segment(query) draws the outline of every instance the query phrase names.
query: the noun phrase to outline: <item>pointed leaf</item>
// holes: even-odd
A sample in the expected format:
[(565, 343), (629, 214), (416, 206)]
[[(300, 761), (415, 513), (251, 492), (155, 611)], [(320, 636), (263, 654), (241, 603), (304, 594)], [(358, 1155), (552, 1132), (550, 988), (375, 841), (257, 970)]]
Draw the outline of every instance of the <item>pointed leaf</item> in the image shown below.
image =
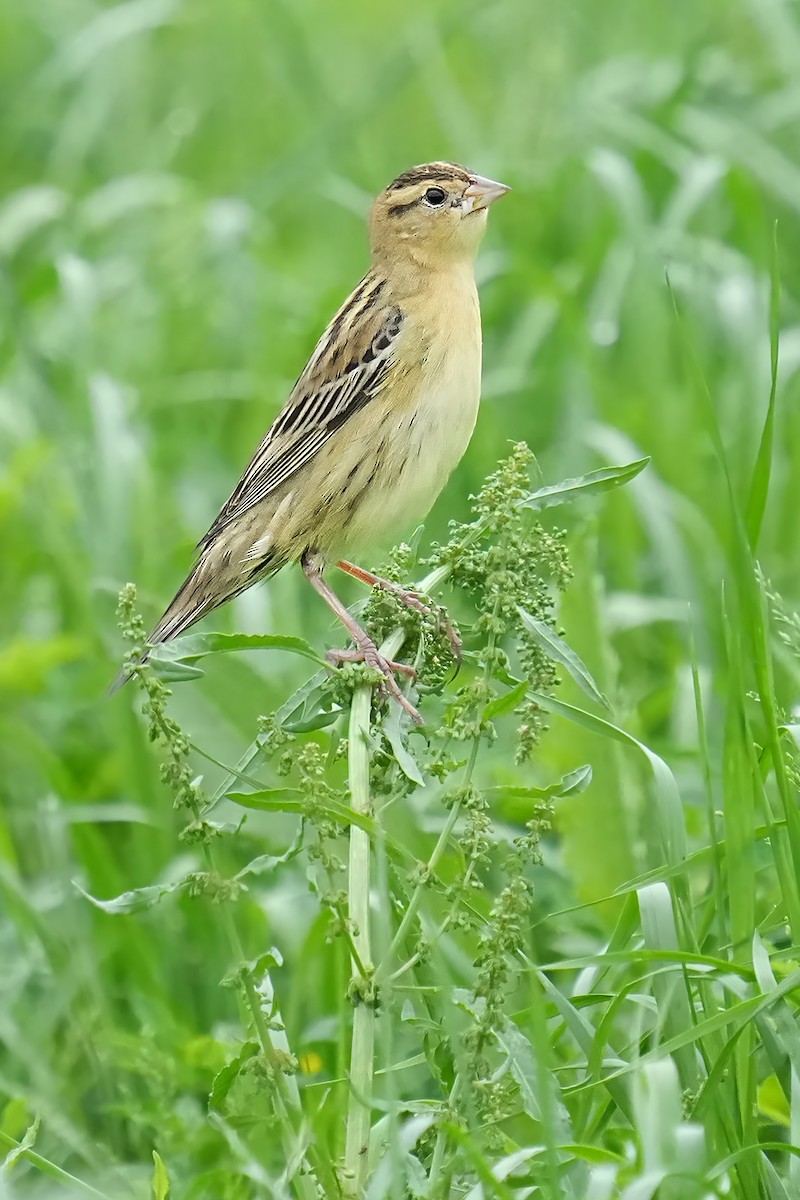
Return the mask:
[(173, 883), (152, 885), (125, 892), (112, 899), (102, 900), (94, 897), (83, 889), (77, 882), (73, 880), (73, 886), (94, 906), (111, 915), (123, 915), (137, 912), (151, 908), (158, 904), (164, 896), (171, 894), (184, 886), (184, 879)]
[(578, 477), (565, 480), (557, 484), (541, 488), (530, 494), (523, 503), (524, 508), (542, 509), (567, 503), (586, 495), (609, 491), (628, 482), (637, 476), (650, 462), (650, 458), (646, 457), (623, 466), (604, 468)]
[(244, 1043), (238, 1054), (225, 1065), (214, 1078), (208, 1102), (209, 1112), (221, 1112), (226, 1098), (243, 1065), (257, 1054), (260, 1046), (254, 1041), (249, 1041)]
[(592, 779), (592, 767), (588, 763), (566, 774), (557, 782), (544, 786), (528, 785), (524, 786), (502, 785), (484, 789), (484, 793), (488, 798), (495, 797), (521, 800), (534, 799), (545, 799), (578, 795), (587, 789)]
[(303, 849), (304, 839), (304, 824), (301, 819), (295, 839), (282, 855), (273, 855), (265, 854), (256, 857), (237, 873), (236, 879), (241, 879), (248, 875), (258, 875), (272, 873), (279, 867), (294, 859)]
[(686, 834), (683, 808), (675, 777), (666, 762), (642, 742), (612, 723), (576, 707), (543, 694), (530, 692), (528, 696), (546, 711), (554, 715), (559, 715), (592, 732), (637, 749), (647, 760), (653, 773), (657, 803), (658, 826), (668, 864), (686, 864)]
[(748, 538), (752, 551), (756, 552), (767, 501), (771, 472), (777, 393), (781, 294), (777, 234), (777, 221), (773, 229), (773, 241), (771, 269), (770, 316), (770, 360), (771, 380), (767, 411), (752, 476), (746, 510), (746, 525)]
[(518, 611), (526, 629), (535, 639), (537, 643), (547, 656), (564, 667), (576, 683), (587, 695), (609, 711), (610, 707), (609, 702), (600, 690), (583, 662), (562, 637), (546, 623), (533, 617), (518, 605)]
[(170, 1190), (170, 1181), (166, 1167), (160, 1155), (154, 1150), (152, 1153), (154, 1162), (154, 1170), (152, 1182), (153, 1200), (167, 1200)]
[(424, 786), (425, 781), (417, 762), (408, 748), (403, 736), (402, 721), (410, 722), (406, 715), (399, 705), (390, 705), (388, 716), (384, 724), (384, 733), (391, 747), (395, 760), (403, 773), (410, 780), (419, 786)]
[(510, 712), (524, 699), (528, 685), (526, 681), (521, 681), (508, 692), (496, 697), (487, 704), (484, 710), (484, 719), (490, 720)]
[[(262, 811), (296, 812), (302, 814), (306, 811), (307, 802), (297, 791), (293, 792), (289, 789), (276, 788), (245, 793), (233, 792), (226, 793), (226, 799), (242, 807)], [(351, 808), (333, 799), (329, 799), (323, 804), (319, 804), (316, 810), (317, 814), (346, 826), (355, 825), (373, 835), (379, 833), (379, 826), (373, 818), (356, 812)]]
[(305, 639), (292, 636), (213, 633), (191, 634), (154, 648), (151, 658), (154, 663), (192, 663), (211, 654), (236, 652), (246, 650), (268, 649), (285, 650), (307, 658), (321, 666), (325, 665), (324, 660)]
[(10, 1170), (20, 1158), (26, 1157), (26, 1152), (34, 1148), (40, 1125), (40, 1117), (37, 1113), (33, 1122), (27, 1129), (22, 1139), (5, 1157), (0, 1166), (0, 1170), (5, 1172)]

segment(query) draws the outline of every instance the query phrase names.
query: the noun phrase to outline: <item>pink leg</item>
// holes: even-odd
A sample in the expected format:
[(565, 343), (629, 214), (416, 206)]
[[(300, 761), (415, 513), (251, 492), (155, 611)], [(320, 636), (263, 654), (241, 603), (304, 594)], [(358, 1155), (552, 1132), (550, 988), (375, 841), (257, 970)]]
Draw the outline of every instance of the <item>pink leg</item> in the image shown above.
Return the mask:
[(354, 644), (354, 651), (338, 650), (329, 651), (326, 657), (332, 662), (362, 661), (371, 667), (380, 671), (385, 677), (385, 689), (405, 710), (416, 724), (423, 724), (423, 718), (402, 692), (394, 677), (395, 670), (414, 678), (415, 673), (412, 667), (383, 657), (374, 642), (353, 617), (323, 577), (322, 566), (312, 554), (305, 554), (302, 560), (303, 569), (309, 582), (322, 597), (347, 630)]
[(452, 653), (456, 662), (460, 665), (462, 660), (462, 642), (456, 630), (444, 610), (437, 606), (433, 608), (423, 602), (418, 593), (403, 588), (398, 584), (383, 578), (346, 560), (341, 560), (336, 564), (340, 569), (368, 586), (390, 592), (396, 596), (409, 608), (426, 616), (434, 615), (443, 623), (449, 639)]

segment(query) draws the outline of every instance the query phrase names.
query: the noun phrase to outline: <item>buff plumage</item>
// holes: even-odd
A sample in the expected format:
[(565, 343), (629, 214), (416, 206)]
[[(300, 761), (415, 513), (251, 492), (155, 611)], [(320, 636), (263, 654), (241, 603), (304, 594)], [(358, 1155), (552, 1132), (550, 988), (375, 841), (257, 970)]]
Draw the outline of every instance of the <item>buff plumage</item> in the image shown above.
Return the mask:
[[(370, 214), (371, 268), (328, 325), (287, 402), (264, 437), (237, 486), (200, 543), (197, 562), (149, 638), (151, 645), (170, 640), (227, 600), (291, 562), (301, 562), (308, 578), (347, 626), (356, 647), (352, 654), (384, 670), (390, 692), (417, 718), (391, 674), (399, 665), (385, 662), (321, 576), (326, 564), (361, 547), (372, 545), (425, 516), (466, 449), (475, 424), (480, 393), (481, 327), (473, 264), (491, 202), (508, 189), (451, 163), (432, 163), (404, 172), (377, 199)], [(352, 570), (371, 582), (376, 577)]]

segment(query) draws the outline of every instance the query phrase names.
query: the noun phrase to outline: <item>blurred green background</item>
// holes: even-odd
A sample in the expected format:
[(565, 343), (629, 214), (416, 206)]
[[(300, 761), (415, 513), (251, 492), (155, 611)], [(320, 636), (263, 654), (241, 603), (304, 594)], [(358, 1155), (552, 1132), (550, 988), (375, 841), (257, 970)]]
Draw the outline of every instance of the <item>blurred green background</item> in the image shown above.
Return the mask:
[[(119, 587), (135, 579), (148, 624), (173, 594), (203, 533), (284, 398), (329, 316), (367, 265), (364, 219), (371, 196), (410, 163), (452, 157), (514, 188), (494, 213), (479, 265), (485, 336), (484, 404), (471, 448), (428, 522), (425, 538), (440, 536), (512, 440), (527, 439), (548, 481), (649, 454), (653, 464), (630, 488), (567, 516), (576, 578), (561, 613), (567, 635), (613, 699), (619, 721), (669, 760), (680, 781), (690, 833), (700, 831), (703, 791), (692, 695), (691, 635), (706, 693), (712, 762), (719, 760), (727, 679), (722, 663), (721, 585), (730, 568), (728, 500), (685, 349), (689, 343), (709, 385), (738, 495), (744, 496), (769, 397), (769, 265), (776, 218), (782, 291), (781, 379), (771, 491), (760, 555), (765, 573), (790, 602), (797, 598), (800, 482), (797, 291), (800, 190), (800, 10), (778, 0), (706, 0), (693, 4), (440, 0), (386, 5), (318, 0), (134, 0), (116, 5), (80, 0), (6, 0), (0, 11), (0, 955), (0, 1127), (19, 1137), (32, 1111), (42, 1112), (51, 1156), (78, 1169), (134, 1160), (145, 1172), (151, 1146), (166, 1137), (174, 1159), (203, 1122), (202, 1094), (218, 1061), (212, 1032), (236, 1021), (231, 996), (216, 987), (227, 960), (208, 914), (191, 901), (116, 920), (90, 909), (71, 881), (102, 897), (178, 875), (192, 856), (175, 842), (176, 825), (130, 691), (105, 697), (123, 650), (113, 614)], [(602, 898), (649, 862), (647, 794), (625, 753), (575, 729), (555, 726), (525, 781), (593, 763), (593, 787), (560, 807), (543, 887), (565, 903)], [(173, 709), (194, 740), (233, 762), (253, 736), (258, 715), (276, 706), (305, 675), (295, 659), (254, 655), (213, 661), (197, 685), (176, 687)], [(205, 627), (303, 635), (319, 647), (335, 638), (326, 613), (298, 572), (289, 571), (214, 615)], [(297, 889), (262, 885), (251, 920), (258, 939), (265, 911), (289, 964), (313, 924), (313, 906), (286, 918)], [(546, 927), (550, 951), (567, 953), (602, 936), (613, 905)], [(291, 995), (320, 987), (295, 961)], [(797, 672), (787, 664), (784, 701), (796, 699)]]

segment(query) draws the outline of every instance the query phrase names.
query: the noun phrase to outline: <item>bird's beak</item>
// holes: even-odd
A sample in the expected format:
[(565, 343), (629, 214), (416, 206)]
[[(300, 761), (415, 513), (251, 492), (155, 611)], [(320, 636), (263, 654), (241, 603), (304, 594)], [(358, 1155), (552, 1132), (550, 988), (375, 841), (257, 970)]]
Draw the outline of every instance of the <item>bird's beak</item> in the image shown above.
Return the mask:
[(475, 212), (488, 207), (511, 189), (507, 185), (479, 176), (473, 176), (472, 181), (464, 193), (465, 209), (467, 213)]

